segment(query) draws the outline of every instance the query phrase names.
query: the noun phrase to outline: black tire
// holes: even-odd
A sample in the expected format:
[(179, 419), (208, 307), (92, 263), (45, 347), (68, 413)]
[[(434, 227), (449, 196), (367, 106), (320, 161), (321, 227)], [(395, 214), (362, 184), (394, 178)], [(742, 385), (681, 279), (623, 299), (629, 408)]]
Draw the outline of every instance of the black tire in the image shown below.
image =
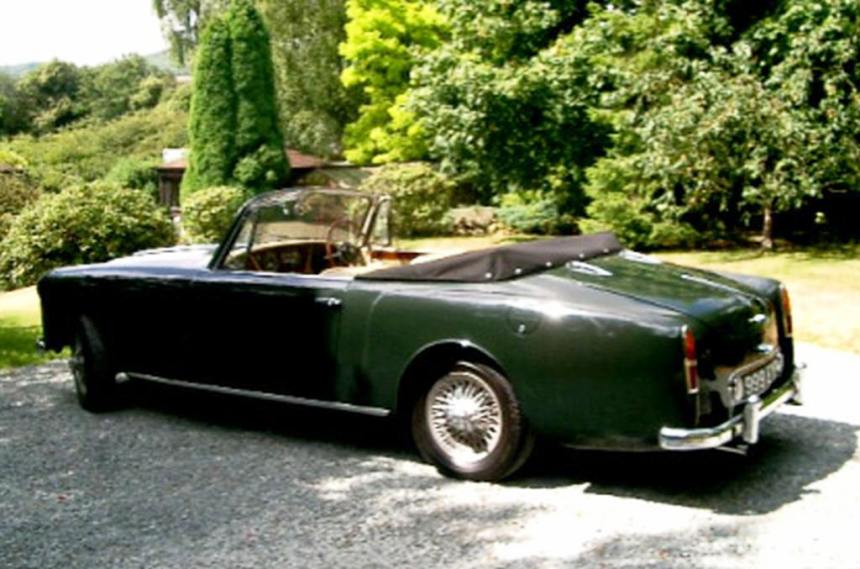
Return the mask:
[(534, 437), (528, 428), (511, 385), (501, 373), (486, 365), (459, 361), (444, 375), (433, 382), (416, 401), (412, 411), (411, 429), (415, 443), (422, 457), (445, 475), (471, 480), (498, 481), (511, 475), (526, 462), (534, 446)]
[(72, 348), (72, 356), (70, 360), (70, 364), (78, 400), (81, 407), (90, 412), (102, 412), (111, 410), (116, 408), (118, 403), (117, 386), (115, 376), (115, 371), (111, 368), (106, 348), (101, 335), (96, 327), (89, 318), (82, 317), (79, 323)]

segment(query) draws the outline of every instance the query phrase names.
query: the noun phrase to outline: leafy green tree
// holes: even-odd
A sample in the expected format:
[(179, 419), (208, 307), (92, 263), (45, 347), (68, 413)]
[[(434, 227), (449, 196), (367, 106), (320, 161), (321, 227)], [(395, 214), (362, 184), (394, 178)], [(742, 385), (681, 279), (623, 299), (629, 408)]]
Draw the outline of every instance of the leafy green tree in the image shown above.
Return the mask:
[[(414, 71), (407, 109), (416, 115), (430, 142), (430, 155), (440, 161), (443, 171), (476, 188), (484, 202), (509, 191), (524, 192), (529, 201), (553, 201), (562, 213), (579, 213), (584, 206), (581, 188), (585, 170), (603, 150), (606, 129), (591, 117), (590, 110), (597, 98), (587, 54), (577, 41), (564, 42), (569, 31), (583, 16), (578, 2), (496, 1), (477, 4), (463, 0), (441, 1), (443, 13), (451, 24), (451, 41), (429, 54)], [(529, 193), (537, 191), (544, 196), (536, 198)]]
[(185, 193), (208, 187), (227, 185), (231, 181), (237, 160), (235, 136), (237, 104), (232, 71), (232, 51), (229, 27), (224, 19), (214, 19), (203, 33), (195, 64), (189, 128), (189, 140), (191, 147), (188, 169), (183, 178), (182, 189)]
[(344, 0), (295, 0), (288, 2), (277, 0), (261, 0), (257, 3), (263, 13), (272, 37), (272, 47), (276, 78), (279, 106), (284, 134), (291, 146), (313, 154), (327, 157), (340, 155), (343, 150), (341, 142), (345, 125), (355, 120), (362, 92), (357, 86), (346, 88), (339, 80), (345, 64), (338, 50), (339, 44), (345, 40), (346, 13)]
[(194, 52), (201, 37), (201, 33), (210, 18), (220, 12), (225, 8), (227, 0), (153, 0), (153, 7), (161, 21), (164, 34), (170, 43), (170, 49), (173, 57), (179, 64), (184, 65), (191, 63)]
[(89, 70), (81, 97), (90, 109), (92, 115), (101, 120), (110, 120), (136, 109), (153, 107), (158, 103), (163, 92), (170, 88), (174, 82), (170, 76), (151, 65), (140, 55), (131, 55)]
[(23, 130), (27, 127), (27, 115), (26, 104), (22, 94), (17, 87), (15, 80), (7, 75), (0, 73), (0, 136), (15, 134)]
[(269, 189), (286, 179), (289, 169), (284, 150), (284, 140), (280, 129), (269, 33), (260, 14), (251, 0), (231, 0), (226, 18), (231, 40), (231, 62), (236, 109), (235, 148), (238, 158), (233, 174), (236, 180), (245, 187), (259, 191)]
[(82, 103), (79, 96), (83, 86), (83, 76), (81, 70), (73, 64), (56, 60), (41, 66), (24, 76), (17, 85), (26, 100), (29, 118), (36, 132), (43, 133), (65, 126), (86, 115), (89, 110)]
[(359, 110), (359, 118), (346, 126), (344, 139), (345, 155), (350, 161), (359, 164), (405, 161), (424, 158), (426, 154), (426, 139), (412, 112), (404, 107), (405, 99), (404, 94), (409, 86), (412, 69), (425, 53), (438, 47), (444, 40), (446, 33), (446, 23), (432, 3), (419, 0), (347, 0), (346, 40), (341, 44), (340, 51), (348, 64), (341, 77), (345, 87), (362, 89), (365, 99)]

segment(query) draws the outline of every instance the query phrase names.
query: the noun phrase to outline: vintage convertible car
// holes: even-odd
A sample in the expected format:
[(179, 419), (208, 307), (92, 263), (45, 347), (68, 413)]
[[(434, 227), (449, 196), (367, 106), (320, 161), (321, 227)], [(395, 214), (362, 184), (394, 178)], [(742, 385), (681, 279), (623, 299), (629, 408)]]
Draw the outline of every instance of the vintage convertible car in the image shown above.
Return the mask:
[(105, 410), (115, 404), (118, 384), (131, 379), (404, 419), (422, 456), (448, 475), (494, 481), (511, 474), (527, 459), (537, 434), (573, 446), (596, 448), (690, 450), (723, 447), (734, 449), (757, 442), (761, 420), (787, 401), (799, 401), (801, 378), (794, 361), (789, 298), (783, 285), (770, 279), (712, 273), (673, 265), (625, 249), (608, 233), (515, 244), (444, 256), (394, 250), (389, 235), (390, 198), (380, 195), (314, 188), (276, 191), (251, 200), (241, 210), (220, 245), (147, 251), (101, 264), (55, 269), (38, 286), (43, 306), (44, 349), (73, 348), (71, 364), (79, 401), (86, 410)]

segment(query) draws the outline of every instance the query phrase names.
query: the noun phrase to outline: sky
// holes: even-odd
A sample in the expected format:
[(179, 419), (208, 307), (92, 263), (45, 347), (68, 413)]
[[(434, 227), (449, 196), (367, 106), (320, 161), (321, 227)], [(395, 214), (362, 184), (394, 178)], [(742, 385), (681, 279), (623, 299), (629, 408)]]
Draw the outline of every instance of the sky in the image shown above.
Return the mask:
[(127, 54), (136, 53), (146, 55), (167, 49), (167, 43), (162, 35), (159, 21), (152, 8), (152, 0), (0, 0), (0, 65), (7, 65), (48, 61), (55, 58), (81, 65), (93, 65), (107, 62)]

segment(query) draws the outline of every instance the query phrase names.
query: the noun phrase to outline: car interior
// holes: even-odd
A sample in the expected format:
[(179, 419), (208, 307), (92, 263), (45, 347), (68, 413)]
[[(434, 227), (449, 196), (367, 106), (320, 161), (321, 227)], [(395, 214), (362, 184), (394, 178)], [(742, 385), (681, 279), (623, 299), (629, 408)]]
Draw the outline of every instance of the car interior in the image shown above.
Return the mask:
[(288, 273), (334, 277), (351, 278), (358, 274), (396, 265), (402, 265), (439, 257), (415, 251), (402, 251), (392, 248), (390, 233), (390, 200), (356, 192), (318, 189), (303, 189), (262, 203), (246, 211), (230, 248), (222, 263), (223, 269), (273, 273)]

